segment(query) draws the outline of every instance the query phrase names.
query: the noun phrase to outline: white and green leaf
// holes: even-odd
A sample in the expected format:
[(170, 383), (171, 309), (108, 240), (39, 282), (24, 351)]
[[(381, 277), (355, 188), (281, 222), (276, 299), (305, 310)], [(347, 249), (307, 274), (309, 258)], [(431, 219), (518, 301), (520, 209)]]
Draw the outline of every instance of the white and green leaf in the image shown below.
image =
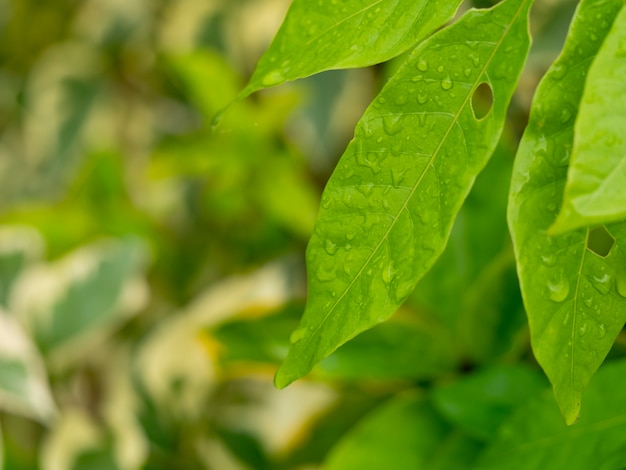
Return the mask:
[(0, 409), (13, 413), (23, 415), (46, 423), (56, 416), (56, 407), (52, 398), (42, 360), (37, 350), (20, 325), (9, 313), (0, 310)]

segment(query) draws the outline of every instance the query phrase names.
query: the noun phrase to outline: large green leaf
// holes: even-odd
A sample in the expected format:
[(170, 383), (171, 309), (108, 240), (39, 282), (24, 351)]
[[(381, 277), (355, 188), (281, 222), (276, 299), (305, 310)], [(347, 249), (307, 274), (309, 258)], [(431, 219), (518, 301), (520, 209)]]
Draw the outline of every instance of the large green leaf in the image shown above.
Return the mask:
[(307, 0), (294, 0), (282, 25), (269, 49), (261, 59), (249, 83), (240, 96), (245, 96), (259, 89), (280, 84), (290, 80), (306, 77), (325, 70), (366, 66), (382, 62), (397, 56), (428, 36), (433, 31), (452, 18), (461, 1), (457, 0), (344, 0), (340, 2), (333, 0), (321, 0), (314, 2)]
[[(320, 214), (307, 250), (309, 300), (299, 328), (293, 334), (289, 354), (276, 375), (276, 385), (281, 388), (305, 374), (320, 360), (357, 334), (388, 318), (409, 295), (419, 279), (428, 271), (444, 248), (454, 220), (478, 173), (485, 165), (495, 147), (501, 132), (507, 108), (529, 49), (527, 18), (530, 0), (508, 0), (489, 10), (470, 11), (458, 22), (436, 34), (416, 48), (368, 109), (356, 127), (355, 135), (329, 181), (322, 198)], [(471, 103), (475, 91), (484, 82), (493, 90), (494, 102), (488, 114), (481, 119), (476, 119)]]
[(547, 393), (533, 399), (518, 409), (500, 428), (498, 434), (475, 467), (477, 469), (518, 470), (580, 470), (595, 469), (610, 470), (623, 469), (626, 461), (626, 389), (622, 386), (626, 372), (626, 361), (622, 360), (605, 366), (600, 370), (585, 395), (587, 408), (577, 425), (569, 427), (564, 424), (553, 402), (552, 397)]
[[(573, 144), (574, 120), (581, 99), (586, 72), (610, 27), (610, 19), (615, 17), (622, 4), (621, 0), (604, 1), (585, 0), (579, 6), (563, 52), (539, 85), (532, 107), (529, 123), (519, 148), (514, 168), (509, 205), (508, 218), (514, 243), (522, 293), (529, 320), (533, 352), (552, 383), (557, 401), (567, 422), (573, 424), (579, 413), (581, 396), (590, 379), (605, 357), (626, 319), (626, 272), (626, 224), (607, 227), (615, 240), (615, 246), (603, 257), (588, 249), (590, 229), (582, 229), (560, 236), (549, 237), (547, 230), (555, 219), (566, 178), (569, 150)], [(604, 16), (604, 23), (597, 18), (598, 13)], [(590, 42), (591, 35), (598, 39)]]
[[(562, 209), (550, 231), (558, 233), (592, 224), (615, 222), (626, 219), (626, 137), (624, 133), (626, 129), (626, 7), (623, 7), (592, 64), (589, 71), (575, 127), (574, 143)], [(592, 33), (589, 37), (600, 42), (599, 36)]]
[(323, 466), (324, 470), (377, 470), (383, 468), (392, 468), (396, 470), (467, 468), (467, 462), (472, 459), (478, 449), (478, 443), (454, 431), (433, 409), (427, 400), (415, 395), (408, 395), (394, 398), (365, 417), (352, 431), (347, 434), (331, 452)]

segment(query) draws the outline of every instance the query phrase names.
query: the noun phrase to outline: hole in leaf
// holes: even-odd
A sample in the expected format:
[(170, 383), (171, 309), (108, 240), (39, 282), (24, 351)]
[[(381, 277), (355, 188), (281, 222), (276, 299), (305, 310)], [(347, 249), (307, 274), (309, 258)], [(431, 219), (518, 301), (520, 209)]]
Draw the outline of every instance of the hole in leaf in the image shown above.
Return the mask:
[(492, 107), (493, 103), (493, 94), (491, 86), (488, 83), (484, 82), (477, 87), (472, 96), (471, 106), (474, 116), (477, 120), (481, 120), (488, 114)]
[(606, 257), (609, 253), (615, 242), (615, 240), (612, 235), (608, 232), (604, 226), (600, 226), (590, 231), (587, 242), (587, 248), (600, 257)]

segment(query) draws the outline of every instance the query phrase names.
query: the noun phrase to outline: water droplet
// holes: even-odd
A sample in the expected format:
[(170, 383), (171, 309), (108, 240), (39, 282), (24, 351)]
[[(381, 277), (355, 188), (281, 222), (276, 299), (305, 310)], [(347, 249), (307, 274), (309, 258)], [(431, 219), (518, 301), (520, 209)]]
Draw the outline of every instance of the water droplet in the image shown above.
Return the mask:
[(441, 88), (446, 91), (451, 89), (453, 85), (453, 83), (450, 77), (448, 76), (446, 76), (441, 82)]
[(352, 249), (352, 245), (350, 244), (346, 244), (344, 247), (344, 248), (346, 251), (350, 251)]
[(562, 277), (557, 278), (559, 279), (551, 280), (548, 284), (548, 295), (551, 300), (556, 302), (560, 302), (564, 301), (567, 297), (569, 293), (569, 283)]
[(560, 113), (560, 117), (559, 118), (561, 122), (561, 123), (565, 124), (569, 122), (572, 118), (572, 114), (571, 110), (567, 108), (563, 108)]
[(337, 252), (337, 246), (332, 240), (328, 239), (327, 239), (324, 246), (325, 250), (328, 254), (332, 256), (333, 255)]
[(478, 67), (480, 64), (480, 60), (478, 56), (474, 54), (470, 54), (469, 57), (472, 62), (474, 66), (474, 67)]
[(444, 67), (445, 66), (441, 65), (437, 67), (437, 71), (439, 72), (443, 72), (444, 71)]
[(263, 77), (262, 81), (262, 85), (266, 87), (274, 86), (285, 82), (285, 77), (281, 71), (277, 70), (270, 72)]
[(347, 240), (351, 241), (355, 239), (356, 235), (356, 234), (352, 232), (347, 232), (345, 236)]
[(471, 74), (471, 69), (469, 68), (465, 68), (463, 72), (465, 77), (468, 78)]
[(408, 101), (407, 97), (404, 95), (401, 95), (397, 96), (394, 102), (397, 106), (404, 106)]
[(607, 273), (602, 274), (594, 276), (590, 279), (592, 285), (600, 294), (605, 295), (611, 290), (612, 284), (612, 276)]
[(295, 344), (299, 342), (305, 338), (307, 334), (308, 330), (308, 328), (296, 328), (298, 329), (294, 330), (290, 336), (290, 342), (291, 344)]
[(600, 338), (604, 338), (606, 335), (606, 328), (604, 324), (599, 324), (598, 329), (598, 337)]
[(417, 99), (418, 103), (421, 104), (425, 104), (428, 100), (428, 96), (424, 94), (418, 94)]
[(412, 82), (416, 83), (422, 80), (422, 75), (415, 75), (417, 76), (413, 76), (411, 79)]
[(383, 117), (383, 129), (385, 133), (391, 136), (395, 135), (399, 133), (403, 130), (402, 115), (388, 115)]
[(428, 65), (425, 59), (424, 59), (420, 57), (417, 62), (417, 69), (423, 72), (426, 72), (428, 69)]
[(395, 270), (393, 266), (393, 263), (390, 263), (389, 265), (383, 268), (382, 273), (383, 282), (388, 285), (390, 284), (393, 279), (395, 275)]
[(316, 275), (317, 279), (321, 282), (328, 282), (332, 281), (336, 278), (336, 274), (334, 266), (328, 266), (320, 265), (316, 271)]
[(553, 254), (549, 254), (551, 255), (546, 255), (541, 257), (542, 261), (545, 265), (550, 267), (555, 265), (557, 260), (556, 256)]
[(585, 322), (581, 324), (578, 329), (579, 336), (581, 336), (581, 337), (585, 335), (587, 328), (587, 323)]
[(372, 152), (362, 153), (356, 153), (356, 161), (359, 166), (365, 167), (370, 169), (374, 175), (380, 172), (379, 160), (379, 156), (376, 152)]

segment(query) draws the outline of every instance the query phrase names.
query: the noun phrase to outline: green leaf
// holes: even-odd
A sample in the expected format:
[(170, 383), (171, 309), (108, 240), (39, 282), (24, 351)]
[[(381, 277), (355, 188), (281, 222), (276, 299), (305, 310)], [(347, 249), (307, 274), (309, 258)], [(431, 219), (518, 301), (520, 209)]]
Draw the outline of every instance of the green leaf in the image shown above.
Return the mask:
[[(292, 346), (275, 379), (276, 386), (283, 387), (305, 374), (320, 360), (357, 334), (387, 319), (405, 299), (443, 251), (454, 220), (478, 173), (485, 165), (499, 138), (510, 99), (525, 61), (529, 46), (527, 17), (530, 1), (508, 0), (489, 10), (468, 12), (460, 21), (436, 34), (416, 48), (368, 109), (356, 127), (355, 135), (329, 181), (322, 198), (320, 214), (307, 250), (309, 300), (299, 328), (291, 335)], [(493, 90), (494, 102), (488, 114), (478, 121), (474, 115), (471, 104), (474, 93), (483, 82)], [(469, 34), (473, 39), (470, 43), (464, 40)]]
[(626, 361), (622, 360), (603, 366), (586, 392), (586, 411), (575, 426), (566, 426), (553, 404), (552, 398), (549, 393), (542, 394), (519, 408), (500, 428), (498, 434), (474, 468), (478, 469), (517, 470), (560, 470), (566, 468), (570, 470), (585, 470), (593, 468), (606, 470), (623, 469), (626, 457), (626, 390), (622, 386), (626, 373)]
[(49, 421), (56, 415), (56, 409), (49, 388), (43, 363), (36, 349), (21, 327), (14, 318), (5, 312), (0, 311), (0, 409), (44, 421)]
[(515, 366), (500, 366), (482, 370), (459, 381), (436, 389), (433, 394), (433, 400), (438, 410), (447, 418), (469, 434), (481, 439), (489, 440), (495, 435), (499, 426), (517, 406), (530, 396), (534, 396), (546, 386), (545, 380), (538, 372), (521, 365)]
[[(608, 228), (616, 243), (605, 258), (588, 249), (590, 229), (583, 229), (560, 236), (549, 237), (547, 230), (554, 221), (566, 179), (568, 152), (573, 143), (574, 120), (583, 91), (584, 79), (588, 68), (610, 26), (609, 19), (617, 14), (622, 5), (621, 0), (607, 2), (584, 0), (579, 6), (563, 52), (542, 80), (536, 92), (527, 129), (520, 144), (515, 163), (510, 195), (508, 217), (514, 244), (522, 294), (528, 317), (534, 354), (553, 384), (555, 395), (567, 423), (573, 423), (578, 417), (582, 393), (609, 350), (626, 319), (626, 272), (626, 224), (615, 225)], [(596, 16), (600, 9), (607, 20), (604, 28)], [(588, 41), (590, 34), (600, 37), (598, 41)]]
[(410, 395), (397, 397), (386, 403), (364, 418), (352, 431), (347, 434), (331, 452), (322, 468), (326, 470), (377, 470), (389, 467), (391, 462), (393, 470), (412, 470), (420, 468), (437, 469), (463, 468), (474, 455), (477, 449), (476, 443), (451, 431), (450, 427), (432, 408), (428, 402), (419, 396)]
[(333, 0), (321, 0), (314, 2), (307, 0), (294, 0), (281, 27), (269, 49), (260, 60), (250, 82), (240, 95), (244, 97), (257, 90), (315, 74), (327, 70), (368, 66), (388, 60), (400, 54), (422, 40), (439, 27), (452, 18), (461, 2), (457, 0), (344, 0), (340, 2)]
[[(626, 138), (624, 134), (626, 127), (626, 6), (621, 11), (615, 20), (612, 28), (602, 44), (604, 33), (595, 33), (591, 29), (588, 38), (601, 45), (589, 70), (575, 126), (574, 144), (561, 212), (550, 230), (554, 234), (589, 225), (615, 222), (626, 219)], [(606, 19), (596, 21), (599, 28), (608, 23)]]

